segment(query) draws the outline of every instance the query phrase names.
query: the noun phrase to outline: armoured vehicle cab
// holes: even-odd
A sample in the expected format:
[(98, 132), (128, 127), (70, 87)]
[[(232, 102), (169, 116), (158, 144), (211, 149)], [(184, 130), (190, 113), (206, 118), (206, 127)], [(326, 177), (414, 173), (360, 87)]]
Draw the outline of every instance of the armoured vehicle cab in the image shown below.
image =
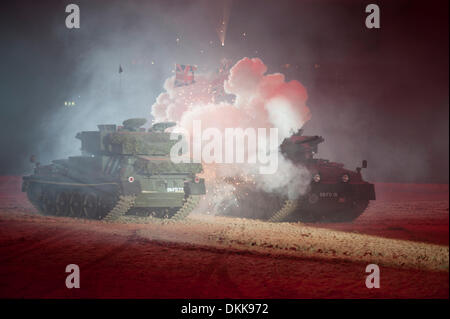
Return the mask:
[(146, 123), (146, 119), (130, 119), (123, 122), (123, 126), (108, 124), (98, 125), (98, 131), (82, 131), (75, 136), (81, 141), (82, 155), (52, 161), (51, 165), (41, 166), (37, 165), (33, 175), (23, 177), (22, 190), (26, 192), (30, 201), (43, 213), (52, 215), (112, 220), (116, 219), (126, 214), (164, 218), (183, 219), (196, 205), (201, 194), (205, 194), (205, 180), (195, 176), (203, 170), (201, 164), (193, 163), (173, 163), (169, 156), (171, 147), (178, 141), (170, 140), (170, 134), (164, 131), (176, 123), (156, 123), (147, 132), (142, 126)]

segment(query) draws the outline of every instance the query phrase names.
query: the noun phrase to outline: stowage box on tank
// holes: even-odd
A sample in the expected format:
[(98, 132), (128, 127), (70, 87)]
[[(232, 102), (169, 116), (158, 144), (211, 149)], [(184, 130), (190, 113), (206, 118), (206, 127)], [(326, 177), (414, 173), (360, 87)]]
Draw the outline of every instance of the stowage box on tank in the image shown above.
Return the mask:
[(164, 129), (176, 124), (171, 122), (154, 124), (148, 131), (140, 127), (146, 123), (145, 119), (130, 119), (123, 122), (123, 126), (109, 125), (98, 125), (99, 131), (82, 131), (75, 136), (81, 140), (82, 155), (54, 161), (50, 165), (42, 166), (37, 165), (34, 174), (23, 177), (22, 191), (26, 192), (31, 203), (41, 212), (51, 215), (99, 219), (114, 220), (126, 215), (150, 216), (160, 218), (181, 219), (187, 216), (197, 204), (201, 195), (205, 194), (205, 180), (196, 176), (202, 172), (202, 165), (197, 163), (173, 163), (169, 156), (171, 147), (176, 143)]

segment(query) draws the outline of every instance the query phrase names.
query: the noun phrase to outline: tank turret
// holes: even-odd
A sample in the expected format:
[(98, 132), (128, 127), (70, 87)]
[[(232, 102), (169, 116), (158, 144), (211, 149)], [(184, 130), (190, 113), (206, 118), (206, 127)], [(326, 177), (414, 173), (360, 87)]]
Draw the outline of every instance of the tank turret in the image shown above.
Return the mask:
[(139, 131), (140, 127), (146, 124), (147, 120), (144, 118), (133, 118), (131, 119), (130, 119), (123, 121), (123, 127), (125, 130), (132, 131)]
[(324, 138), (320, 136), (303, 136), (303, 131), (299, 130), (298, 132), (290, 137), (285, 139), (280, 146), (280, 150), (286, 158), (290, 160), (295, 163), (304, 162), (308, 161), (314, 158), (314, 155), (318, 153), (318, 145), (323, 142), (324, 142)]
[(152, 125), (152, 127), (149, 131), (159, 132), (163, 132), (168, 128), (175, 126), (177, 124), (174, 122), (159, 122), (161, 123), (156, 123)]
[(124, 121), (122, 127), (110, 124), (106, 124), (98, 125), (98, 131), (84, 131), (77, 134), (76, 138), (80, 139), (82, 144), (81, 149), (84, 154), (101, 155), (111, 154), (124, 155), (168, 155), (172, 146), (177, 142), (170, 139), (170, 133), (163, 132), (168, 128), (173, 126), (177, 123), (169, 122), (157, 123), (153, 125), (151, 129), (147, 132), (141, 127), (146, 123), (146, 119), (135, 118)]

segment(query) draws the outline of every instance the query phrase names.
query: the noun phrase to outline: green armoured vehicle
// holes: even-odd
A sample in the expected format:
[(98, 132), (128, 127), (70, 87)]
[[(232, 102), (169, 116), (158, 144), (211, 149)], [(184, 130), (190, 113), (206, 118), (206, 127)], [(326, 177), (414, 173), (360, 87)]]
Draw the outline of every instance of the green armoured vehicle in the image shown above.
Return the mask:
[(205, 186), (204, 179), (198, 178), (197, 174), (202, 172), (202, 165), (197, 163), (173, 163), (169, 156), (171, 147), (176, 143), (165, 130), (176, 124), (171, 122), (154, 124), (148, 131), (140, 127), (146, 123), (146, 119), (130, 119), (123, 122), (123, 126), (109, 125), (98, 125), (98, 131), (82, 131), (75, 136), (81, 140), (82, 156), (74, 156), (67, 159), (53, 160), (51, 165), (41, 166), (37, 162), (34, 174), (23, 177), (22, 191), (26, 192), (29, 200), (40, 212), (50, 215), (95, 219), (114, 220), (124, 215), (152, 216), (158, 218), (183, 219), (196, 207), (201, 195), (205, 194)]

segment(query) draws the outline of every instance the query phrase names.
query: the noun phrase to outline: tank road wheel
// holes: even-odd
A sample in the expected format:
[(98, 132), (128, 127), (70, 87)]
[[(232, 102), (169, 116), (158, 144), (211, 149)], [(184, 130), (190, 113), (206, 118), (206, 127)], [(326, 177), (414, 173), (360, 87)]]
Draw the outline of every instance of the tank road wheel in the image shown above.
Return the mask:
[(160, 214), (161, 218), (165, 219), (170, 218), (172, 214), (171, 213), (169, 208), (162, 208)]
[(27, 196), (29, 200), (36, 209), (41, 213), (43, 212), (42, 197), (43, 193), (42, 186), (37, 184), (38, 183), (30, 183), (30, 184), (27, 190)]
[(80, 193), (76, 192), (75, 192), (71, 194), (69, 208), (69, 216), (72, 217), (80, 217), (82, 216), (83, 204), (83, 199)]
[(50, 215), (55, 215), (56, 213), (56, 199), (55, 192), (50, 188), (46, 188), (48, 189), (45, 189), (42, 195), (42, 207), (45, 214)]
[(108, 194), (100, 194), (98, 201), (98, 219), (102, 219), (114, 208), (116, 203), (120, 200), (119, 199), (112, 195)]
[(142, 221), (153, 221), (157, 219), (168, 221), (177, 221), (185, 219), (198, 205), (201, 199), (201, 195), (188, 195), (184, 201), (183, 206), (179, 207), (157, 207), (143, 208), (145, 207), (132, 208), (127, 211), (127, 215), (133, 215), (137, 216), (142, 217)]
[(234, 217), (254, 219), (267, 220), (271, 219), (275, 215), (286, 205), (286, 200), (277, 195), (268, 193), (263, 191), (255, 191), (253, 186), (249, 187), (246, 186), (237, 188), (234, 193), (234, 200), (224, 201), (219, 207), (220, 215)]
[(362, 214), (369, 205), (369, 200), (358, 200), (353, 202), (350, 206), (346, 208), (336, 209), (328, 209), (323, 211), (319, 211), (308, 209), (300, 209), (298, 219), (302, 222), (309, 223), (335, 223), (350, 222), (354, 220)]
[(94, 193), (90, 192), (92, 193), (88, 193), (83, 196), (83, 202), (82, 213), (81, 217), (91, 219), (98, 219), (99, 217), (98, 211), (99, 207), (99, 205), (98, 196)]
[[(164, 215), (164, 210), (161, 208), (152, 208), (151, 210), (147, 212), (147, 216), (149, 216), (153, 218), (158, 218), (162, 219)], [(142, 213), (145, 214), (145, 213), (146, 212)]]
[(69, 215), (69, 207), (70, 197), (68, 193), (66, 192), (59, 192), (56, 197), (56, 216), (65, 216)]
[(369, 200), (357, 200), (352, 203), (352, 207), (344, 211), (333, 216), (335, 222), (350, 222), (354, 220), (358, 217), (365, 211), (369, 204)]
[(307, 223), (313, 223), (323, 221), (323, 215), (322, 215), (317, 212), (310, 210), (306, 209), (302, 209), (299, 213), (298, 219), (300, 222)]
[(338, 220), (335, 220), (336, 216), (342, 215), (342, 211), (333, 210), (327, 209), (320, 210), (316, 208), (317, 209), (313, 209), (306, 207), (301, 207), (296, 213), (292, 215), (293, 222), (298, 221), (305, 223), (324, 223), (335, 222)]

